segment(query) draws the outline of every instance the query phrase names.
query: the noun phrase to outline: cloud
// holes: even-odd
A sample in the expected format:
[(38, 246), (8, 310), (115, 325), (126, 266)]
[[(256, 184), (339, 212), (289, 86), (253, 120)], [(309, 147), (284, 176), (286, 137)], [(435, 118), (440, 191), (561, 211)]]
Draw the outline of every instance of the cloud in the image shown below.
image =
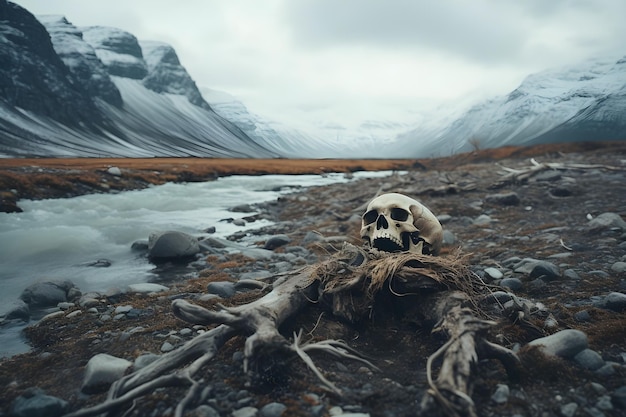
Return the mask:
[(526, 21), (510, 17), (517, 8), (514, 4), (482, 0), (463, 2), (449, 0), (429, 1), (401, 0), (376, 1), (362, 0), (303, 0), (289, 3), (286, 7), (285, 21), (289, 24), (295, 41), (306, 47), (316, 47), (321, 48), (344, 45), (383, 48), (390, 50), (401, 50), (406, 53), (410, 50), (417, 52), (423, 49), (437, 50), (481, 62), (505, 59), (523, 46), (525, 39)]
[(578, 1), (554, 0), (549, 1), (539, 0), (518, 1), (508, 0), (475, 0), (470, 2), (454, 0), (389, 0), (385, 1), (363, 0), (303, 0), (290, 2), (285, 5), (284, 22), (289, 26), (293, 41), (303, 48), (364, 47), (419, 54), (425, 51), (433, 51), (483, 65), (513, 64), (533, 59), (533, 51), (548, 51), (542, 57), (549, 56), (550, 51), (558, 54), (573, 53), (572, 47), (586, 51), (591, 47), (615, 50), (621, 46), (623, 37), (611, 36), (617, 33), (625, 33), (623, 18), (626, 14), (626, 3), (621, 0)]

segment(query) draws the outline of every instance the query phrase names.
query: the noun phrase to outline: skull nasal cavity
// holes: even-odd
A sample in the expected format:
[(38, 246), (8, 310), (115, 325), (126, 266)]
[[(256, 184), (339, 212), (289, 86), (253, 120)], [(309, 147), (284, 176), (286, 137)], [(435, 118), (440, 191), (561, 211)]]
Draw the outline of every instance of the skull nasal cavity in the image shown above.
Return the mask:
[(381, 216), (378, 217), (377, 224), (377, 229), (386, 229), (390, 226), (389, 225), (385, 217), (381, 215)]

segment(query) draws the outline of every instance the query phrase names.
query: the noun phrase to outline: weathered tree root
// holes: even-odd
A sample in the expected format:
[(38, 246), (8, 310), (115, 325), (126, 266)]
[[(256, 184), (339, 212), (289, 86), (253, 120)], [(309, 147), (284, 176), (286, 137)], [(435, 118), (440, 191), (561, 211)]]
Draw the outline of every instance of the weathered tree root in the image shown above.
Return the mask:
[[(511, 374), (518, 364), (514, 353), (485, 339), (486, 330), (495, 323), (476, 315), (476, 297), (484, 286), (483, 282), (477, 282), (458, 256), (449, 258), (403, 253), (396, 254), (374, 253), (348, 245), (341, 252), (315, 267), (309, 267), (278, 278), (270, 292), (249, 304), (212, 311), (183, 300), (175, 300), (172, 304), (174, 315), (189, 323), (218, 326), (196, 337), (177, 349), (163, 355), (153, 363), (122, 378), (111, 386), (107, 398), (102, 404), (73, 412), (65, 417), (81, 417), (119, 411), (137, 399), (161, 387), (174, 386), (188, 386), (188, 391), (175, 408), (175, 416), (179, 417), (196, 402), (203, 383), (197, 376), (198, 371), (206, 365), (230, 338), (242, 334), (247, 336), (244, 348), (244, 372), (249, 372), (252, 361), (283, 351), (297, 355), (315, 374), (326, 388), (340, 396), (342, 391), (324, 376), (308, 354), (320, 350), (344, 359), (356, 360), (377, 370), (374, 365), (345, 343), (335, 340), (305, 343), (302, 339), (302, 332), (296, 333), (290, 343), (278, 330), (283, 322), (311, 303), (328, 298), (335, 314), (348, 319), (359, 319), (372, 308), (378, 291), (385, 289), (392, 295), (417, 297), (417, 305), (425, 316), (440, 322), (436, 329), (446, 333), (450, 339), (427, 360), (427, 376), (430, 387), (423, 402), (425, 409), (434, 408), (449, 416), (475, 416), (471, 378), (479, 357), (500, 359)], [(442, 362), (438, 377), (433, 381), (432, 372), (433, 362), (441, 358)]]
[[(515, 376), (519, 361), (515, 353), (501, 346), (492, 343), (483, 338), (486, 331), (496, 323), (492, 321), (480, 319), (475, 316), (471, 309), (457, 305), (450, 308), (444, 316), (440, 325), (432, 331), (443, 331), (449, 336), (449, 340), (427, 359), (427, 380), (430, 387), (422, 401), (422, 409), (423, 413), (438, 407), (448, 416), (458, 417), (465, 416), (476, 417), (475, 406), (471, 397), (472, 389), (471, 376), (480, 358), (491, 359), (497, 359), (502, 362), (510, 376)], [(443, 356), (438, 378), (433, 381), (432, 372), (433, 362)]]

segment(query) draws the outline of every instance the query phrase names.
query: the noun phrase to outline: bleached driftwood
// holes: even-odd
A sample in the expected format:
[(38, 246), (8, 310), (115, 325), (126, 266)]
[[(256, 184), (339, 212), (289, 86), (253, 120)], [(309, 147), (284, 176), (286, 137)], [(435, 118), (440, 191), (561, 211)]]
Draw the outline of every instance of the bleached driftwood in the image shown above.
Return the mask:
[[(449, 416), (474, 415), (474, 405), (471, 399), (472, 373), (478, 357), (500, 359), (509, 369), (514, 367), (517, 358), (510, 350), (486, 341), (486, 330), (495, 323), (480, 315), (476, 300), (485, 295), (486, 287), (467, 267), (459, 256), (437, 257), (406, 252), (393, 254), (360, 248), (346, 244), (343, 250), (326, 261), (280, 277), (274, 282), (272, 291), (248, 304), (213, 311), (183, 300), (175, 300), (172, 305), (175, 316), (192, 323), (218, 326), (196, 337), (177, 349), (163, 355), (153, 363), (122, 378), (111, 386), (106, 401), (96, 406), (79, 410), (67, 415), (73, 417), (96, 415), (119, 410), (158, 387), (173, 386), (188, 386), (187, 394), (179, 401), (174, 414), (181, 417), (201, 391), (203, 381), (197, 375), (227, 341), (238, 334), (247, 336), (244, 348), (244, 372), (250, 372), (252, 363), (261, 358), (287, 352), (296, 355), (312, 370), (326, 388), (341, 396), (341, 390), (328, 380), (316, 366), (309, 354), (316, 351), (323, 351), (342, 358), (357, 360), (369, 366), (374, 366), (342, 341), (330, 340), (313, 343), (303, 343), (301, 333), (294, 334), (291, 341), (279, 332), (280, 325), (312, 302), (329, 302), (335, 315), (353, 321), (362, 320), (373, 307), (380, 292), (384, 290), (399, 296), (416, 296), (420, 300), (415, 304), (424, 316), (439, 322), (437, 329), (446, 333), (450, 340), (429, 358), (427, 371), (430, 387), (423, 402), (425, 409), (436, 408)], [(442, 359), (438, 378), (432, 379), (433, 363)]]
[(541, 172), (549, 170), (577, 170), (598, 169), (602, 169), (614, 171), (625, 171), (626, 168), (599, 164), (583, 164), (561, 163), (540, 163), (533, 158), (530, 159), (531, 165), (528, 167), (520, 169), (516, 169), (500, 166), (500, 167), (504, 172), (502, 177), (497, 182), (492, 185), (492, 188), (499, 188), (509, 184), (522, 182)]

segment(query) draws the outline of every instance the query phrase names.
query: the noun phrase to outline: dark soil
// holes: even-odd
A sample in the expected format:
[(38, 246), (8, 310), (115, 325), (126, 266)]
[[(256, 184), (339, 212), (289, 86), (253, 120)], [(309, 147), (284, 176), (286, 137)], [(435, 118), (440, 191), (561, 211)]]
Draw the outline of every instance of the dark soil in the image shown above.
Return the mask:
[[(277, 219), (276, 229), (268, 228), (264, 233), (288, 233), (294, 245), (300, 245), (309, 230), (359, 245), (360, 214), (377, 191), (403, 193), (419, 199), (437, 215), (451, 215), (443, 225), (457, 240), (444, 247), (442, 256), (460, 248), (467, 256), (472, 269), (481, 276), (488, 266), (507, 271), (507, 260), (513, 257), (546, 260), (578, 274), (578, 280), (565, 277), (541, 282), (509, 271), (510, 276), (521, 278), (523, 285), (516, 295), (544, 304), (559, 324), (546, 328), (538, 318), (533, 329), (525, 329), (505, 319), (490, 333), (490, 340), (514, 349), (535, 338), (572, 327), (586, 332), (590, 348), (601, 354), (604, 360), (617, 363), (612, 374), (604, 375), (584, 369), (569, 360), (545, 357), (535, 350), (521, 348), (522, 369), (518, 379), (510, 379), (497, 361), (481, 361), (476, 370), (473, 396), (479, 416), (562, 416), (561, 407), (569, 402), (579, 405), (573, 416), (626, 416), (626, 408), (613, 398), (611, 408), (598, 408), (603, 395), (610, 396), (626, 384), (626, 311), (613, 311), (593, 302), (612, 292), (626, 293), (626, 276), (610, 269), (615, 262), (626, 261), (626, 231), (615, 228), (589, 230), (588, 218), (610, 211), (626, 217), (626, 142), (492, 150), (427, 161), (404, 161), (396, 166), (409, 172), (390, 177), (307, 189), (262, 208)], [(223, 416), (230, 416), (238, 399), (259, 409), (273, 401), (287, 406), (284, 416), (330, 415), (332, 406), (340, 406), (344, 413), (368, 413), (372, 416), (419, 416), (420, 402), (427, 387), (425, 369), (427, 358), (445, 341), (411, 317), (400, 317), (385, 307), (378, 309), (358, 326), (338, 320), (322, 305), (313, 304), (280, 329), (287, 338), (301, 328), (310, 340), (340, 339), (369, 357), (382, 372), (371, 371), (359, 364), (321, 355), (313, 357), (323, 374), (346, 394), (341, 398), (324, 390), (312, 373), (297, 358), (281, 357), (258, 365), (256, 375), (244, 375), (240, 358), (245, 337), (236, 337), (227, 343), (203, 373), (204, 383), (212, 388), (213, 407)], [(181, 280), (167, 293), (156, 296), (120, 294), (108, 301), (114, 305), (131, 304), (143, 313), (132, 319), (102, 322), (90, 314), (50, 319), (29, 328), (27, 333), (34, 351), (0, 361), (0, 415), (8, 414), (14, 399), (33, 386), (69, 402), (71, 411), (104, 401), (106, 393), (86, 395), (80, 393), (85, 364), (96, 353), (106, 353), (131, 360), (145, 352), (158, 353), (165, 334), (191, 325), (177, 320), (170, 311), (170, 300), (204, 292), (208, 282), (230, 278), (223, 268), (258, 268), (258, 262), (238, 255), (228, 259), (206, 258), (213, 266), (192, 279)], [(114, 181), (103, 167), (76, 174), (73, 168), (44, 168), (49, 182), (36, 180), (29, 167), (1, 163), (0, 191), (24, 199), (107, 191), (99, 186)], [(186, 392), (183, 388), (159, 389), (138, 401), (129, 416), (169, 416)], [(592, 165), (599, 167), (561, 170), (558, 175), (500, 184), (501, 167), (520, 169), (531, 167), (530, 156), (541, 162)], [(342, 244), (329, 240), (307, 246), (322, 259)], [(520, 203), (505, 206), (487, 198), (489, 194), (516, 192)], [(264, 294), (259, 290), (220, 301), (228, 305), (244, 304)], [(499, 384), (507, 384), (511, 391), (508, 401), (500, 405), (490, 399)], [(146, 175), (121, 188), (141, 187), (154, 180)], [(477, 225), (471, 221), (484, 213), (492, 219), (489, 224)], [(590, 320), (578, 322), (575, 317), (579, 311), (588, 311)], [(159, 176), (180, 181), (163, 168)], [(122, 337), (129, 329), (143, 327), (128, 338)], [(361, 168), (372, 169), (366, 161), (360, 161)], [(201, 415), (199, 409), (187, 415)], [(118, 160), (109, 165), (122, 166)], [(138, 170), (145, 174), (151, 167)]]

